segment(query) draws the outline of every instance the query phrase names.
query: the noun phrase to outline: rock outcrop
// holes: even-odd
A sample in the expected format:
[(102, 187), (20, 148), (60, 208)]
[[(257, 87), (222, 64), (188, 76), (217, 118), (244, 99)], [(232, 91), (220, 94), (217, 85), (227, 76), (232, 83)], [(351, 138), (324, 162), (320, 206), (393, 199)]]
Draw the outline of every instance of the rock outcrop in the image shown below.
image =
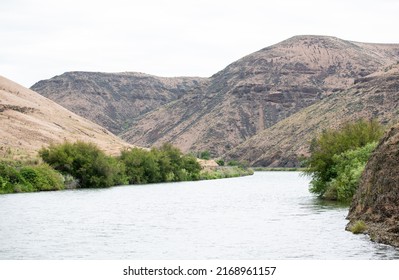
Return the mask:
[(350, 220), (348, 228), (357, 221), (364, 221), (367, 227), (367, 230), (372, 240), (382, 243), (393, 245), (399, 247), (399, 151), (399, 125), (395, 125), (385, 136), (372, 155), (362, 175), (358, 189), (354, 197), (348, 216)]

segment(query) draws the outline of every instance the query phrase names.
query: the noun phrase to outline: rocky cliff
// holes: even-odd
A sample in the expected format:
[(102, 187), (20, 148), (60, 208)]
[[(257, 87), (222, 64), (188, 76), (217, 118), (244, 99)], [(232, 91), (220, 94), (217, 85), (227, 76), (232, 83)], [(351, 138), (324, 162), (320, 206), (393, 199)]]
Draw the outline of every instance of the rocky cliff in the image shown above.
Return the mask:
[(131, 146), (100, 126), (77, 115), (41, 95), (1, 76), (0, 77), (0, 157), (5, 156), (11, 156), (17, 158), (36, 155), (39, 149), (52, 143), (59, 143), (67, 140), (73, 142), (77, 140), (96, 143), (101, 149), (110, 154), (118, 154), (122, 148)]
[(385, 136), (372, 155), (362, 175), (359, 187), (354, 197), (348, 216), (350, 220), (349, 226), (359, 220), (366, 222), (367, 230), (371, 238), (375, 241), (393, 245), (399, 247), (399, 174), (398, 170), (399, 166), (399, 125), (395, 125)]
[(225, 159), (234, 159), (248, 162), (252, 165), (259, 166), (299, 166), (300, 157), (308, 155), (310, 141), (314, 138), (324, 129), (338, 127), (348, 121), (354, 121), (361, 118), (368, 119), (377, 119), (384, 124), (392, 123), (399, 119), (399, 64), (395, 64), (366, 77), (355, 80), (354, 85), (345, 90), (334, 93), (326, 97), (322, 100), (279, 122), (275, 125), (259, 133), (224, 155)]

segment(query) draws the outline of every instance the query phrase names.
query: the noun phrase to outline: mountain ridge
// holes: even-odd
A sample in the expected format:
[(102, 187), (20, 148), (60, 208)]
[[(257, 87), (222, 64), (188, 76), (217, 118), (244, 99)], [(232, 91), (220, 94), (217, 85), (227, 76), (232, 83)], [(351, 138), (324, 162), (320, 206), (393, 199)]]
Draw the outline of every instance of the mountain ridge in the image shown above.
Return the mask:
[[(101, 98), (86, 85), (80, 93), (84, 101), (78, 100), (79, 92), (75, 91), (69, 92), (69, 97), (74, 96), (71, 103), (65, 95), (65, 88), (50, 85), (60, 77), (39, 82), (41, 87), (33, 86), (41, 93), (80, 114), (84, 114), (84, 109), (88, 108), (95, 113), (87, 117), (101, 124), (107, 123), (95, 114), (102, 112), (107, 120), (128, 119), (125, 124), (118, 121), (122, 129), (116, 130), (128, 142), (144, 147), (158, 146), (165, 142), (170, 142), (186, 152), (209, 150), (213, 156), (220, 156), (264, 130), (269, 128), (297, 112), (334, 93), (342, 91), (353, 85), (358, 80), (384, 68), (399, 60), (399, 44), (387, 44), (352, 42), (329, 36), (301, 35), (295, 36), (246, 56), (234, 62), (208, 78), (174, 78), (174, 87), (168, 86), (162, 80), (157, 80), (158, 88), (151, 87), (151, 83), (132, 82), (132, 86), (123, 92), (122, 109), (117, 106), (106, 108), (118, 97), (117, 90), (112, 95), (105, 91), (104, 96), (108, 96), (109, 102), (103, 102)], [(130, 102), (138, 95), (143, 98), (141, 103)], [(121, 112), (137, 112), (125, 118)], [(155, 102), (150, 101), (152, 96), (163, 97)], [(99, 80), (98, 84), (107, 83), (107, 80)], [(97, 82), (89, 79), (87, 83)]]
[[(185, 96), (175, 103), (156, 109), (145, 116), (137, 119), (130, 131), (122, 134), (123, 138), (132, 143), (147, 146), (169, 141), (181, 147), (186, 151), (210, 150), (214, 155), (218, 156), (263, 130), (330, 94), (344, 89), (353, 84), (356, 79), (366, 76), (399, 58), (399, 45), (373, 44), (347, 42), (334, 37), (300, 36), (291, 38), (244, 57), (209, 78), (209, 84), (202, 96)], [(306, 64), (302, 61), (310, 54), (314, 55)], [(375, 54), (375, 48), (381, 51)], [(326, 44), (330, 49), (323, 48)], [(342, 54), (345, 49), (346, 55)]]

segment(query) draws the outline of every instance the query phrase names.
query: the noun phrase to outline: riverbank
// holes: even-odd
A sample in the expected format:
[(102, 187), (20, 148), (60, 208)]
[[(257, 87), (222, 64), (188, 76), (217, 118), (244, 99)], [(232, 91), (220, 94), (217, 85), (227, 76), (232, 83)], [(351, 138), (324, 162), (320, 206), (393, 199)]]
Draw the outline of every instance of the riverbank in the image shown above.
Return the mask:
[(249, 176), (254, 174), (254, 170), (250, 168), (246, 168), (237, 166), (218, 166), (220, 167), (216, 167), (213, 169), (205, 169), (200, 172), (200, 180), (209, 180), (218, 179), (229, 178), (238, 177)]
[(306, 168), (296, 167), (253, 167), (251, 168), (255, 171), (286, 171), (301, 172), (306, 170)]
[(185, 155), (178, 149), (170, 145), (165, 145), (160, 148), (148, 150), (136, 148), (122, 151), (120, 156), (111, 156), (107, 155), (92, 143), (77, 142), (73, 143), (66, 143), (45, 148), (39, 151), (40, 158), (25, 160), (18, 160), (11, 158), (0, 160), (0, 194), (59, 190), (68, 189), (104, 188), (121, 185), (126, 185), (205, 180), (228, 178), (252, 175), (253, 170), (240, 166), (232, 166), (220, 167), (216, 163), (211, 166), (209, 163), (201, 165), (201, 161), (191, 155)]

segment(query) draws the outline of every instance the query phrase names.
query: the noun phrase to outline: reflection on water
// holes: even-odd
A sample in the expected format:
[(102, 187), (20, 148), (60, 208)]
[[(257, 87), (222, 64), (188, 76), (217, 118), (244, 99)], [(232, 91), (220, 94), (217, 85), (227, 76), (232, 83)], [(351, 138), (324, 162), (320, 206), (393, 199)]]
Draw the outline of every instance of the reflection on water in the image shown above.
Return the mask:
[(344, 230), (348, 206), (320, 200), (308, 193), (308, 179), (294, 172), (257, 172), (254, 176), (221, 180), (117, 187), (106, 189), (65, 191), (4, 195), (0, 197), (0, 259), (395, 259), (399, 258), (399, 251), (389, 246), (373, 243), (364, 235), (354, 235)]

